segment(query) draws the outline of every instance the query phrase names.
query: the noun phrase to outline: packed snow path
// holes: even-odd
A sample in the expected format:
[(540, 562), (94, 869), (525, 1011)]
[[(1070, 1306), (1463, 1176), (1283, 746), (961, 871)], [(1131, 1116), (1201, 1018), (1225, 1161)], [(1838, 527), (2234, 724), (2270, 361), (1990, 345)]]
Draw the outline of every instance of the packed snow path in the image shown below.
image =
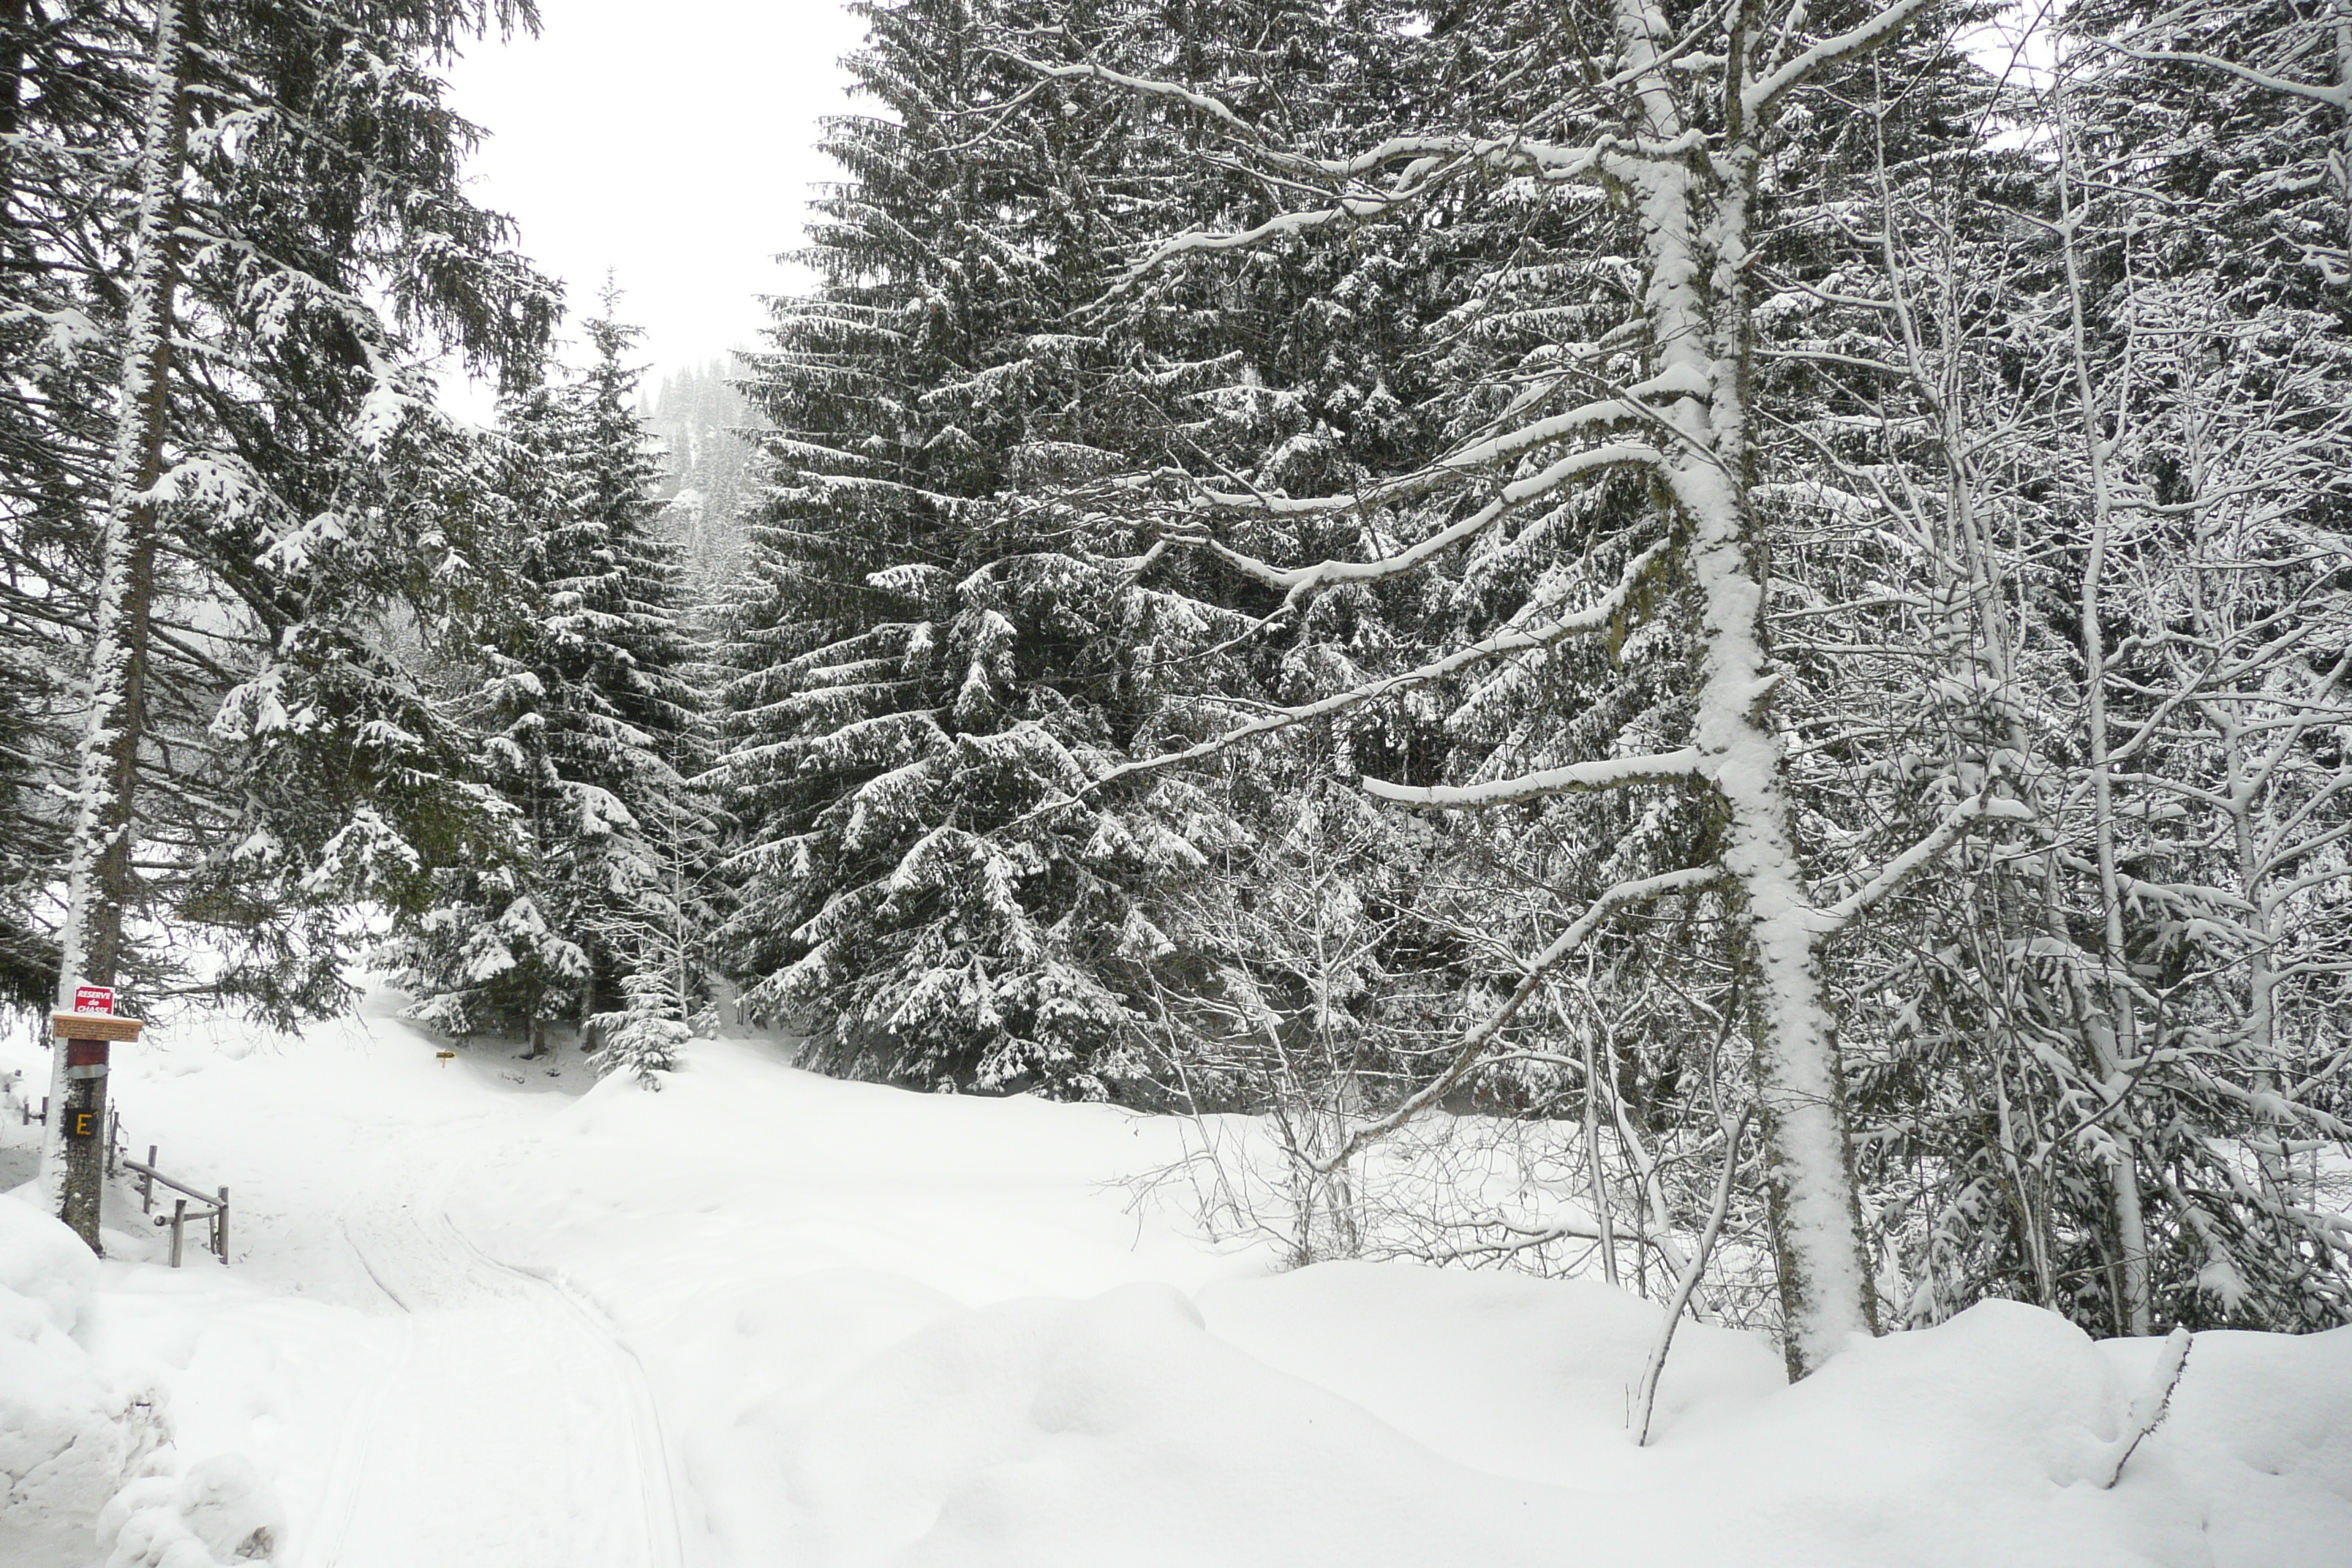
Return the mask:
[(337, 1219), (365, 1273), (404, 1316), (392, 1363), (346, 1421), (300, 1563), (307, 1568), (408, 1568), (425, 1562), (449, 1568), (677, 1568), (679, 1535), (667, 1450), (641, 1365), (562, 1285), (502, 1265), (474, 1246), (450, 1221), (446, 1204), (467, 1145), (463, 1131), (424, 1135), (403, 1145), (386, 1162), (387, 1181), (347, 1202)]

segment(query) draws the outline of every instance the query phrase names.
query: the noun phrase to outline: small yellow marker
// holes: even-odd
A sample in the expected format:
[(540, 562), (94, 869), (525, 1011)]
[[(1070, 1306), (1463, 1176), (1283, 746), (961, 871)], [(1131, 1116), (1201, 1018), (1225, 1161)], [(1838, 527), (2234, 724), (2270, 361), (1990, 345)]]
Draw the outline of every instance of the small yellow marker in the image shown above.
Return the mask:
[(448, 1061), (455, 1058), (457, 1054), (453, 1050), (442, 1049), (436, 1052), (436, 1058), (445, 1068)]

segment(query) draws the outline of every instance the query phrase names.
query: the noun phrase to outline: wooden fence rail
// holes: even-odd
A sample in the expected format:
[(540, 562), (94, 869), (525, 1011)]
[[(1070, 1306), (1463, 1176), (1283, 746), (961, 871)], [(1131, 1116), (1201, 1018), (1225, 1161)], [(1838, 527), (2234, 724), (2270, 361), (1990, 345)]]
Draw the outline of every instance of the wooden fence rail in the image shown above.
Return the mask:
[(169, 1225), (171, 1232), (170, 1263), (174, 1268), (182, 1265), (184, 1230), (187, 1219), (190, 1198), (205, 1206), (193, 1216), (208, 1222), (207, 1244), (225, 1267), (229, 1262), (226, 1255), (230, 1207), (228, 1188), (223, 1185), (211, 1194), (167, 1175), (154, 1167), (157, 1147), (151, 1145), (145, 1163), (124, 1157), (121, 1164), (140, 1176), (143, 1213), (152, 1213), (155, 1185), (159, 1184), (186, 1196), (175, 1199), (170, 1219), (156, 1215), (156, 1225)]

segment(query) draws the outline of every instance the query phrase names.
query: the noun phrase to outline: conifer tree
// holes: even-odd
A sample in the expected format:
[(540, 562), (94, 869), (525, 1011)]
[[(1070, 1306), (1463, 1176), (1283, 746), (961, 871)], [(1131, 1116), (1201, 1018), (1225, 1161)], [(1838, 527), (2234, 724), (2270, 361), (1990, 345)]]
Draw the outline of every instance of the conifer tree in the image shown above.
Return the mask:
[(1087, 463), (1087, 448), (1051, 426), (1076, 394), (1061, 333), (1094, 263), (1091, 204), (1056, 202), (1055, 149), (1107, 134), (1103, 115), (1025, 112), (957, 163), (955, 188), (941, 190), (935, 175), (969, 109), (1013, 93), (1004, 68), (976, 48), (975, 7), (957, 0), (867, 6), (872, 37), (852, 67), (888, 116), (836, 124), (830, 145), (853, 182), (826, 203), (812, 260), (828, 284), (817, 298), (780, 307), (772, 353), (755, 361), (752, 396), (777, 429), (766, 446), (779, 482), (752, 528), (756, 594), (737, 603), (735, 733), (720, 775), (747, 833), (735, 964), (753, 983), (746, 1000), (810, 1021), (825, 1058), (839, 1067), (925, 1082), (1099, 1096), (1133, 1068), (1137, 1020), (1105, 973), (1161, 946), (1121, 885), (1141, 868), (1174, 873), (1199, 852), (1157, 826), (1138, 832), (1107, 811), (1060, 812), (997, 839), (993, 831), (1072, 790), (1088, 773), (1081, 758), (1117, 743), (1098, 694), (1106, 621), (1149, 638), (1150, 625), (1081, 551), (1038, 550), (1004, 519), (999, 497), (1016, 464)]
[(637, 372), (623, 362), (635, 331), (615, 321), (609, 289), (603, 314), (584, 324), (593, 363), (579, 381), (535, 389), (510, 403), (503, 421), (514, 543), (502, 575), (511, 593), (475, 666), (456, 673), (455, 706), (482, 740), (479, 765), (509, 825), (502, 852), (438, 868), (432, 899), (406, 915), (384, 953), (396, 982), (418, 995), (414, 1015), (452, 1033), (527, 1029), (536, 1056), (549, 1023), (570, 1018), (604, 1035), (598, 1065), (649, 1075), (671, 1065), (703, 984), (690, 926), (699, 922), (700, 865), (711, 821), (687, 781), (698, 772), (701, 743), (677, 546), (655, 535), (656, 465), (635, 409)]
[[(473, 132), (443, 106), (435, 68), (479, 26), (529, 19), (528, 6), (282, 7), (255, 0), (167, 0), (7, 16), (6, 286), (7, 557), (20, 570), (5, 603), (7, 641), (88, 680), (52, 710), (37, 750), (57, 778), (66, 822), (26, 841), (57, 845), (63, 908), (51, 918), (60, 996), (84, 980), (121, 984), (136, 1008), (175, 982), (184, 944), (138, 940), (140, 907), (221, 932), (226, 962), (200, 984), (282, 1022), (342, 1004), (344, 926), (327, 904), (328, 884), (379, 856), (346, 853), (361, 819), (391, 861), (415, 858), (422, 824), (283, 792), (262, 755), (299, 753), (312, 777), (371, 784), (398, 752), (429, 749), (395, 717), (416, 692), (376, 633), (388, 613), (431, 621), (465, 574), (462, 563), (424, 583), (379, 525), (430, 478), (406, 464), (464, 451), (419, 426), (430, 386), (416, 368), (418, 338), (434, 334), (482, 367), (512, 368), (534, 355), (547, 319), (547, 287), (503, 248), (504, 225), (458, 195), (457, 164)], [(96, 1184), (79, 1180), (68, 1208), (94, 1245)], [(54, 1183), (64, 1153), (53, 1125), (43, 1169)]]
[(1299, 678), (1276, 648), (1245, 649), (1254, 616), (1203, 591), (1190, 568), (1145, 584), (1135, 578), (1149, 528), (1069, 502), (1066, 491), (1154, 454), (1207, 450), (1278, 482), (1328, 488), (1401, 441), (1393, 292), (1412, 293), (1411, 272), (1381, 255), (1353, 269), (1360, 315), (1323, 308), (1325, 279), (1269, 273), (1254, 299), (1203, 273), (1080, 315), (1110, 278), (1105, 264), (1150, 226), (1265, 202), (1248, 180), (1199, 182), (1181, 151), (1181, 129), (1085, 83), (1033, 92), (979, 41), (987, 31), (1068, 23), (1109, 50), (1210, 72), (1236, 58), (1265, 71), (1266, 95), (1310, 121), (1348, 96), (1329, 77), (1328, 19), (1320, 8), (1281, 4), (1060, 11), (1014, 5), (877, 5), (860, 76), (891, 115), (837, 126), (833, 145), (850, 174), (812, 259), (833, 282), (814, 300), (784, 302), (752, 390), (778, 430), (767, 447), (780, 480), (753, 532), (765, 594), (740, 602), (738, 740), (722, 772), (754, 842), (742, 859), (752, 889), (735, 921), (752, 999), (819, 1023), (820, 1048), (836, 1064), (930, 1082), (1105, 1095), (1142, 1070), (1142, 985), (1151, 967), (1188, 963), (1167, 895), (1241, 830), (1195, 783), (1163, 781), (1074, 805), (1073, 789), (1150, 735), (1192, 735), (1216, 721), (1186, 690)]
[[(123, 907), (212, 926), (230, 962), (201, 983), (282, 1021), (342, 1002), (341, 921), (327, 907), (362, 855), (341, 856), (356, 801), (418, 763), (413, 687), (377, 635), (386, 619), (430, 629), (467, 589), (466, 523), (426, 523), (450, 553), (419, 563), (416, 533), (380, 533), (471, 462), (468, 444), (424, 427), (431, 387), (416, 368), (429, 339), (490, 370), (527, 364), (549, 319), (550, 289), (504, 247), (504, 223), (457, 194), (457, 165), (475, 132), (446, 109), (436, 71), (475, 25), (527, 22), (529, 7), (382, 6), (361, 13), (213, 0), (171, 7), (173, 68), (149, 68), (162, 13), (133, 4), (10, 12), (7, 268), (0, 270), (0, 422), (7, 578), (0, 630), (17, 659), (63, 672), (89, 668), (106, 518), (127, 517), (109, 666), (129, 683), (100, 682), (106, 731), (109, 807), (93, 817), (96, 936), (121, 984), (150, 994), (186, 983), (163, 945), (113, 935)], [(86, 700), (65, 692), (19, 710), (36, 723), (26, 748), (48, 777), (86, 769), (65, 755), (90, 719)], [(37, 805), (17, 842), (56, 847), (46, 877), (62, 868), (65, 847)], [(36, 903), (27, 942), (53, 942), (58, 916)], [(116, 396), (132, 365), (146, 400)], [(433, 831), (419, 819), (389, 829), (394, 838)], [(128, 342), (141, 300), (148, 331)], [(148, 175), (150, 198), (123, 181)]]

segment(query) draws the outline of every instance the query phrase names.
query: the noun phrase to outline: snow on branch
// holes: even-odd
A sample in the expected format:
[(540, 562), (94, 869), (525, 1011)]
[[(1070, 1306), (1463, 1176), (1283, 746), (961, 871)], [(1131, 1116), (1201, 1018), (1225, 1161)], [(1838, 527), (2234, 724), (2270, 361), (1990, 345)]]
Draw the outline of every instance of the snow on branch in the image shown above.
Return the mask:
[[(1651, 401), (1710, 397), (1713, 390), (1707, 372), (1695, 365), (1674, 363), (1651, 379), (1625, 388), (1616, 395), (1596, 400), (1460, 447), (1417, 469), (1367, 490), (1334, 497), (1297, 499), (1203, 490), (1210, 501), (1227, 507), (1281, 514), (1326, 512), (1382, 505), (1425, 491), (1463, 474), (1521, 456), (1541, 447), (1599, 428), (1643, 422), (1671, 429), (1665, 415)], [(1572, 455), (1571, 460), (1584, 459), (1612, 449), (1604, 447)], [(1532, 479), (1516, 482), (1515, 489), (1535, 485)], [(1656, 460), (1648, 448), (1640, 448), (1645, 460)], [(1540, 493), (1530, 489), (1519, 500)]]
[(1262, 140), (1256, 129), (1223, 100), (1171, 81), (1137, 77), (1091, 62), (1070, 65), (1056, 65), (1033, 59), (1010, 50), (991, 47), (984, 50), (1049, 79), (1092, 79), (1150, 95), (1173, 99), (1207, 114), (1255, 143)]
[(1743, 89), (1740, 101), (1745, 115), (1753, 120), (1787, 92), (1825, 68), (1866, 52), (1888, 40), (1927, 4), (1927, 0), (1899, 0), (1846, 31), (1818, 41), (1760, 80), (1748, 83)]
[(1150, 271), (1178, 256), (1246, 248), (1266, 240), (1307, 233), (1346, 217), (1376, 216), (1390, 204), (1385, 197), (1363, 197), (1329, 207), (1300, 210), (1281, 214), (1249, 229), (1234, 231), (1189, 229), (1160, 244), (1127, 271), (1129, 280)]
[[(1624, 612), (1637, 586), (1667, 550), (1665, 543), (1654, 543), (1628, 563), (1615, 585), (1600, 599), (1571, 613), (1536, 626), (1510, 627), (1410, 670), (1381, 678), (1312, 702), (1273, 710), (1250, 721), (1187, 748), (1128, 762), (1093, 780), (1086, 789), (1097, 789), (1126, 776), (1204, 760), (1259, 736), (1341, 713), (1399, 693), (1433, 684), (1463, 670), (1496, 658), (1548, 647), (1569, 637), (1602, 631)], [(1041, 809), (1057, 809), (1076, 800), (1075, 795)]]
[(1440, 1074), (1385, 1115), (1353, 1131), (1328, 1157), (1312, 1163), (1318, 1173), (1331, 1174), (1368, 1145), (1390, 1135), (1435, 1103), (1480, 1064), (1485, 1050), (1533, 996), (1549, 974), (1581, 947), (1608, 920), (1622, 910), (1674, 894), (1701, 890), (1725, 879), (1720, 867), (1691, 868), (1618, 884), (1602, 893), (1554, 942), (1529, 963), (1518, 984), (1496, 1010), (1464, 1034), (1453, 1056)]
[(2142, 62), (2189, 64), (2221, 71), (2263, 89), (2303, 98), (2352, 114), (2352, 67), (2336, 84), (2307, 83), (2272, 75), (2223, 58), (2203, 53), (2164, 50), (2142, 50), (2107, 40), (2093, 40), (2100, 47)]
[[(1187, 539), (1210, 550), (1238, 571), (1268, 586), (1296, 593), (1329, 584), (1376, 581), (1408, 573), (1445, 550), (1481, 532), (1512, 510), (1577, 478), (1627, 468), (1659, 466), (1664, 459), (1655, 447), (1632, 443), (1613, 443), (1572, 454), (1529, 478), (1511, 483), (1496, 499), (1472, 514), (1392, 555), (1364, 562), (1328, 560), (1300, 567), (1280, 567), (1242, 553), (1207, 536)], [(1209, 499), (1218, 505), (1276, 515), (1330, 512), (1384, 504), (1454, 476), (1458, 470), (1440, 465), (1365, 494), (1302, 500), (1210, 492)]]
[(1674, 752), (1580, 763), (1471, 786), (1404, 786), (1365, 776), (1360, 783), (1367, 793), (1390, 803), (1435, 809), (1478, 809), (1526, 801), (1564, 793), (1612, 789), (1641, 783), (1679, 782), (1701, 776), (1705, 757), (1696, 748), (1684, 748)]
[(1945, 854), (1979, 822), (2000, 820), (2031, 822), (2035, 815), (2025, 803), (1980, 792), (1953, 808), (1933, 831), (1887, 863), (1873, 879), (1830, 909), (1820, 911), (1811, 923), (1819, 935), (1832, 934), (1894, 892), (1913, 875)]

